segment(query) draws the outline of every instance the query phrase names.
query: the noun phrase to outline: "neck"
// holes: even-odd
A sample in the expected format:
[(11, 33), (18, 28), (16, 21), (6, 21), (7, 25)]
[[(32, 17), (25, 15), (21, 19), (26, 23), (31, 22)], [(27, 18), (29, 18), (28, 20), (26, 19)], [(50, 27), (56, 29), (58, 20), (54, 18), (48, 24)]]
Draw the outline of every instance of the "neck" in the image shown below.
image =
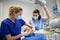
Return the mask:
[(15, 23), (15, 18), (13, 17), (9, 17), (10, 20)]

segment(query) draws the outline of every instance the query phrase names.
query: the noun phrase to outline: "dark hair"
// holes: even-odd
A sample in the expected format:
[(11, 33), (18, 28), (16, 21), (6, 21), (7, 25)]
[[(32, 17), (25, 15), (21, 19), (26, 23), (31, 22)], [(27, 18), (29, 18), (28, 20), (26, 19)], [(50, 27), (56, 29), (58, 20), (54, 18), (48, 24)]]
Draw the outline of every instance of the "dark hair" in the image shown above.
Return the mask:
[[(37, 13), (39, 15), (38, 20), (42, 19), (41, 18), (40, 11), (37, 9), (36, 8), (33, 12), (33, 13)], [(34, 20), (33, 17), (32, 19)]]

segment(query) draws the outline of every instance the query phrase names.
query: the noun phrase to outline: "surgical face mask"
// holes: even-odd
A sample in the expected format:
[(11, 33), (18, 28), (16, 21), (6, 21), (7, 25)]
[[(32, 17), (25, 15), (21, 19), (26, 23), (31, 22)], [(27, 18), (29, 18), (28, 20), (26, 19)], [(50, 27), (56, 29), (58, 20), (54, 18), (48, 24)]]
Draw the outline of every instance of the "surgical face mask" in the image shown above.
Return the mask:
[(15, 17), (15, 19), (20, 20), (18, 19), (22, 19), (22, 16), (17, 16), (19, 17)]
[(32, 18), (35, 20), (39, 19), (38, 18), (38, 16), (33, 16)]

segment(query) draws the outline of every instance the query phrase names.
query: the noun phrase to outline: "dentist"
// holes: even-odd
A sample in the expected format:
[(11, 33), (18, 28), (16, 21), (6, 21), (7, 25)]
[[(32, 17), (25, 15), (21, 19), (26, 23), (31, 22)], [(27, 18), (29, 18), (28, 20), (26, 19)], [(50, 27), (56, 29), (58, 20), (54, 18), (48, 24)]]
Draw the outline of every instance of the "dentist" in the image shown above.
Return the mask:
[(9, 18), (7, 18), (1, 22), (1, 28), (2, 40), (21, 40), (21, 37), (27, 34), (28, 34), (32, 33), (32, 29), (30, 32), (26, 32), (22, 34), (21, 33), (21, 28), (24, 24), (25, 25), (31, 28), (33, 27), (29, 24), (25, 24), (27, 23), (21, 18), (23, 10), (20, 6), (17, 6), (13, 5), (15, 6), (10, 6), (9, 9)]
[[(50, 19), (50, 12), (47, 7), (46, 5), (39, 5), (45, 10), (46, 14), (46, 17), (41, 17), (40, 13), (41, 12), (37, 9), (34, 10), (32, 16), (33, 14), (32, 20), (30, 20), (30, 24), (34, 26), (35, 26), (35, 31), (40, 30), (44, 28), (44, 23)], [(35, 33), (34, 35), (30, 35), (25, 37), (23, 40), (46, 40), (46, 38), (44, 34), (37, 34)], [(41, 9), (40, 8), (40, 10), (41, 10)]]

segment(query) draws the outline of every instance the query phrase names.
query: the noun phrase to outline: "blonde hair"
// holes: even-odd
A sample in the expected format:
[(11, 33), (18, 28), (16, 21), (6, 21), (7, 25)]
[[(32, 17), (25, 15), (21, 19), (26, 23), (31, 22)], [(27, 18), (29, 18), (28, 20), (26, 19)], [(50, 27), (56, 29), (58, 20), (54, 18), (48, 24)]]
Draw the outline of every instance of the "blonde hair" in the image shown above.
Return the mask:
[(10, 6), (9, 9), (9, 17), (13, 16), (13, 12), (18, 13), (18, 12), (23, 10), (22, 9), (21, 7), (17, 5), (12, 5), (14, 6)]

